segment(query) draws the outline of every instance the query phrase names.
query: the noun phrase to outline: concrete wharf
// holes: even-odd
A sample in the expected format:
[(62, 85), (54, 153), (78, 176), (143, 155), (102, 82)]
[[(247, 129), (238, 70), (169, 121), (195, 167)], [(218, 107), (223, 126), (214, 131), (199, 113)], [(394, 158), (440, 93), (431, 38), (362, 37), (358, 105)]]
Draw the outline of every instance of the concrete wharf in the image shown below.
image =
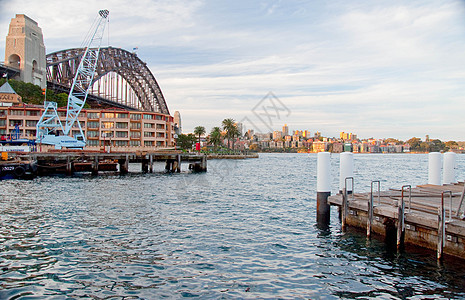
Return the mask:
[(128, 163), (141, 163), (141, 171), (145, 173), (152, 173), (154, 162), (165, 162), (165, 172), (180, 172), (182, 162), (189, 162), (189, 169), (198, 172), (203, 172), (207, 171), (207, 159), (206, 155), (175, 152), (109, 152), (111, 153), (76, 150), (68, 151), (35, 152), (21, 155), (22, 159), (26, 159), (36, 162), (38, 169), (38, 175), (42, 175), (59, 172), (64, 172), (69, 175), (75, 172), (88, 171), (95, 175), (100, 171), (119, 171), (120, 174), (125, 174), (129, 172)]
[[(415, 187), (404, 186), (400, 189), (392, 189), (380, 192), (379, 187), (379, 181), (373, 181), (370, 193), (348, 193), (345, 187), (342, 193), (328, 197), (328, 204), (338, 207), (343, 230), (348, 226), (366, 229), (368, 238), (374, 233), (390, 239), (396, 239), (398, 249), (405, 244), (423, 247), (437, 251), (437, 256), (439, 260), (446, 254), (465, 259), (465, 221), (463, 216), (465, 188), (464, 183), (460, 182), (455, 184), (437, 185), (428, 184)], [(353, 187), (353, 178), (346, 178), (346, 184), (352, 180)]]

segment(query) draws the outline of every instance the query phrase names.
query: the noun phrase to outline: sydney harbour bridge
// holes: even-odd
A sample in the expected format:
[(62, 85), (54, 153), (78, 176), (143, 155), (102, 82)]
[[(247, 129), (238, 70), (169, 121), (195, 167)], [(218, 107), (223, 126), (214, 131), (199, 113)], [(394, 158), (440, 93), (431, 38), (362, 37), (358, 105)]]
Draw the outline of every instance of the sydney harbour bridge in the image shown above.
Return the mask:
[[(97, 68), (92, 84), (92, 89), (88, 95), (87, 102), (91, 107), (116, 107), (129, 110), (141, 110), (169, 114), (169, 110), (161, 90), (153, 74), (144, 62), (138, 58), (136, 54), (120, 48), (106, 47), (100, 49)], [(47, 88), (59, 93), (64, 92), (68, 93), (73, 82), (76, 72), (85, 49), (83, 48), (72, 48), (51, 53), (46, 55)]]

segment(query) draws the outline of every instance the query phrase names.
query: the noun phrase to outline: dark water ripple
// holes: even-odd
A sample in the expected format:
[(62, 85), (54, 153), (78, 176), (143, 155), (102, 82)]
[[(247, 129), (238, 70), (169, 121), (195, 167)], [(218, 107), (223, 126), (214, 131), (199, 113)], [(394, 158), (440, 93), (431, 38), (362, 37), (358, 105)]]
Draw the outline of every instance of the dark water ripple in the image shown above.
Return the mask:
[[(337, 212), (333, 209), (330, 229), (320, 230), (315, 225), (316, 155), (279, 155), (267, 154), (257, 160), (237, 161), (210, 161), (208, 174), (133, 174), (126, 176), (82, 176), (70, 178), (45, 177), (30, 181), (3, 181), (0, 202), (0, 299), (84, 297), (97, 299), (118, 298), (180, 298), (185, 297), (216, 298), (285, 298), (336, 299), (341, 298), (420, 299), (465, 298), (465, 262), (450, 259), (438, 266), (434, 252), (412, 249), (400, 254), (380, 240), (367, 241), (364, 234), (354, 231), (341, 233)], [(380, 179), (384, 188), (427, 182), (427, 155), (355, 155), (356, 190), (368, 190), (371, 179)], [(338, 158), (333, 156), (334, 191), (338, 190)], [(465, 172), (465, 159), (458, 156), (459, 179)]]

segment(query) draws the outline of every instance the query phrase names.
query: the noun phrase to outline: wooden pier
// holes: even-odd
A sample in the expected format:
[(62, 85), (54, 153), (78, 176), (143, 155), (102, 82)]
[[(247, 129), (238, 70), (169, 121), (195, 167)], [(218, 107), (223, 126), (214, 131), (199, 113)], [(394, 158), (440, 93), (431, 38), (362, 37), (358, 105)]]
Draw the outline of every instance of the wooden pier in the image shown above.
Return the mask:
[(207, 171), (207, 157), (203, 155), (172, 152), (159, 152), (147, 153), (135, 152), (115, 153), (80, 151), (62, 151), (30, 153), (26, 155), (29, 160), (34, 161), (37, 165), (38, 175), (42, 175), (62, 172), (71, 175), (75, 172), (90, 172), (95, 175), (100, 171), (119, 171), (120, 174), (125, 174), (129, 172), (128, 163), (140, 163), (142, 173), (153, 173), (153, 166), (155, 162), (165, 162), (165, 172), (180, 172), (182, 162), (189, 162), (189, 169), (196, 172), (203, 172)]
[(379, 191), (379, 182), (372, 182), (372, 193), (347, 193), (345, 189), (342, 193), (328, 197), (328, 204), (338, 206), (343, 230), (348, 226), (366, 229), (368, 238), (374, 233), (382, 236), (395, 238), (399, 249), (404, 243), (427, 248), (437, 251), (437, 256), (440, 260), (444, 254), (465, 258), (465, 221), (463, 217), (465, 188), (463, 182), (449, 185), (420, 185), (414, 188), (405, 186), (398, 190), (394, 189), (387, 191)]

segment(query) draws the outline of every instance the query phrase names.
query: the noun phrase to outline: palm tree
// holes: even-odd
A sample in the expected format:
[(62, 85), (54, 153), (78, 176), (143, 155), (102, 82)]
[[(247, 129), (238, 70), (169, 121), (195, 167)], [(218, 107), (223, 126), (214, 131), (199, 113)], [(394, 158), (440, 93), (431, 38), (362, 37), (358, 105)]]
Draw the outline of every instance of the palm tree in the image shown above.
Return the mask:
[[(200, 147), (200, 139), (201, 135), (205, 134), (206, 132), (205, 127), (201, 126), (196, 126), (194, 130), (194, 134), (198, 135), (198, 141)], [(200, 154), (200, 149), (199, 152)]]
[(227, 118), (229, 119), (224, 119), (222, 122), (223, 128), (226, 132), (226, 137), (228, 140), (228, 148), (230, 148), (230, 141), (232, 136), (233, 138), (233, 132), (236, 127), (235, 124), (235, 120), (231, 118)]
[(210, 142), (214, 145), (214, 150), (216, 153), (218, 145), (221, 143), (221, 129), (218, 127), (213, 127), (210, 133), (210, 139), (209, 137)]

